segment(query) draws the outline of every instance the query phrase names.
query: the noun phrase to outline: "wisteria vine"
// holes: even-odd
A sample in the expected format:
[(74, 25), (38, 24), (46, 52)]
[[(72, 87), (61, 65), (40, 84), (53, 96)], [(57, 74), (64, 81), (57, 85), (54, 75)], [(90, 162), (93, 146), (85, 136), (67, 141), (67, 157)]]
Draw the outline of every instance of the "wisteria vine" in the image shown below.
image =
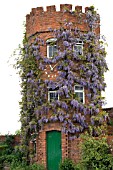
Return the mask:
[[(34, 139), (38, 134), (45, 124), (59, 121), (61, 123), (62, 131), (63, 132), (69, 135), (71, 139), (78, 137), (80, 133), (91, 130), (93, 136), (99, 135), (103, 131), (102, 127), (106, 120), (107, 114), (100, 109), (103, 103), (103, 99), (100, 92), (105, 90), (106, 85), (104, 81), (104, 74), (108, 69), (105, 58), (106, 54), (104, 46), (104, 40), (100, 40), (100, 33), (99, 35), (94, 31), (99, 25), (99, 17), (92, 7), (87, 11), (85, 20), (82, 22), (87, 23), (89, 31), (85, 32), (81, 31), (79, 28), (75, 27), (73, 23), (65, 21), (60, 29), (53, 29), (49, 28), (49, 31), (53, 37), (57, 39), (57, 43), (58, 51), (56, 55), (51, 59), (47, 58), (40, 52), (41, 47), (46, 45), (46, 42), (40, 38), (40, 35), (33, 37), (31, 42), (25, 37), (24, 42), (24, 46), (21, 50), (21, 59), (18, 60), (17, 65), (20, 70), (22, 93), (22, 101), (20, 102), (21, 110), (21, 118), (20, 118), (22, 125), (22, 136), (25, 146), (28, 147), (29, 141)], [(83, 86), (86, 92), (86, 96), (88, 100), (88, 102), (84, 104), (80, 102), (74, 97), (73, 90), (75, 83)], [(55, 81), (48, 79), (43, 79), (44, 70), (47, 64), (52, 64), (57, 64), (56, 68), (59, 73)], [(48, 87), (54, 90), (58, 88), (59, 100), (51, 102), (51, 103), (47, 100), (48, 96)], [(83, 54), (78, 56), (73, 50), (73, 47), (77, 42), (79, 38), (84, 44)], [(77, 15), (70, 11), (68, 11), (73, 15)]]

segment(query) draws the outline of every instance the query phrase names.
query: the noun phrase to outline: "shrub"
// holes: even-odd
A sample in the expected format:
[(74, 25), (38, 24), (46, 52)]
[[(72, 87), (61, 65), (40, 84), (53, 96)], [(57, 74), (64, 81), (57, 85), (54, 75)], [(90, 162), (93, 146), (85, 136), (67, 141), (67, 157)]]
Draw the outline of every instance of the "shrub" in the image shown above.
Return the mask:
[(45, 167), (43, 165), (34, 163), (35, 164), (31, 165), (30, 166), (31, 169), (29, 170), (45, 170)]
[(27, 165), (26, 162), (19, 162), (17, 161), (15, 162), (16, 161), (12, 162), (11, 167), (10, 165), (10, 170), (45, 170), (45, 167), (43, 165), (34, 163), (35, 164), (29, 165)]
[(4, 164), (8, 163), (6, 164), (10, 164), (14, 158), (15, 157), (14, 154), (12, 154), (14, 151), (14, 145), (13, 147), (14, 141), (14, 136), (13, 135), (9, 135), (9, 134), (5, 136), (5, 140), (2, 142), (0, 142), (0, 168), (1, 170), (4, 165)]
[(17, 160), (13, 160), (10, 166), (10, 170), (30, 170), (28, 169), (27, 168), (27, 164), (24, 162), (19, 161)]
[(81, 153), (82, 157), (81, 161), (78, 166), (78, 170), (112, 170), (113, 168), (113, 156), (111, 155), (109, 145), (107, 143), (106, 138), (100, 138), (88, 137), (87, 135), (87, 138), (84, 138), (84, 141), (81, 146)]
[(59, 170), (75, 170), (75, 165), (71, 159), (67, 158), (65, 159), (60, 163)]

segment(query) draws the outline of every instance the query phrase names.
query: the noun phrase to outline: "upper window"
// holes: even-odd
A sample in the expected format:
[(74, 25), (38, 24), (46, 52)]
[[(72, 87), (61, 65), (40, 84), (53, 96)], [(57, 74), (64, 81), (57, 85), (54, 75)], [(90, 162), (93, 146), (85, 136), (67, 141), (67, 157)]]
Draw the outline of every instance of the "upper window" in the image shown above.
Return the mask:
[(54, 56), (57, 52), (57, 47), (58, 46), (54, 45), (49, 44), (48, 46), (47, 44), (47, 57), (50, 58), (54, 57)]
[(57, 39), (56, 38), (53, 38), (49, 39), (46, 41), (47, 45), (47, 58), (51, 58), (54, 57), (57, 52), (57, 47), (56, 43)]
[(84, 91), (84, 87), (80, 85), (75, 85), (74, 88), (74, 95), (76, 99), (82, 103), (85, 103)]
[(48, 101), (50, 102), (54, 101), (59, 100), (59, 96), (57, 91), (55, 91), (49, 90), (48, 93)]
[(74, 52), (75, 52), (77, 56), (82, 55), (83, 55), (83, 42), (79, 40), (78, 41), (74, 46)]

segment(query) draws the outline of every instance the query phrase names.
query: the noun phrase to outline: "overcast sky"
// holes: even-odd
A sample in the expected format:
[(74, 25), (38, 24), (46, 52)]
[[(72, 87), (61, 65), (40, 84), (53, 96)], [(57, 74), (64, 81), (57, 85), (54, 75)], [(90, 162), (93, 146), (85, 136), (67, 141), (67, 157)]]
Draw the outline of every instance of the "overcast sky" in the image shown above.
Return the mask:
[(106, 59), (108, 64), (109, 70), (110, 71), (105, 74), (105, 78), (107, 85), (106, 91), (104, 94), (106, 98), (107, 103), (105, 107), (113, 107), (113, 68), (112, 64), (113, 60), (112, 56), (112, 52), (113, 46), (112, 48), (113, 40), (113, 29), (112, 10), (113, 12), (112, 5), (112, 0), (106, 0), (102, 1), (96, 0), (44, 0), (0, 0), (0, 133), (3, 134), (7, 134), (8, 132), (13, 133), (17, 130), (20, 129), (19, 116), (19, 111), (20, 113), (18, 101), (19, 102), (21, 100), (20, 93), (19, 78), (15, 71), (12, 67), (11, 64), (13, 64), (13, 57), (11, 57), (14, 51), (22, 41), (24, 29), (23, 24), (24, 23), (26, 14), (30, 14), (31, 8), (42, 6), (46, 9), (46, 6), (52, 5), (56, 5), (57, 6), (57, 10), (59, 10), (60, 3), (61, 4), (73, 4), (74, 6), (78, 5), (83, 6), (83, 11), (85, 6), (89, 6), (94, 5), (100, 15), (101, 19), (101, 34), (104, 34), (107, 40), (108, 46), (106, 49), (108, 54)]

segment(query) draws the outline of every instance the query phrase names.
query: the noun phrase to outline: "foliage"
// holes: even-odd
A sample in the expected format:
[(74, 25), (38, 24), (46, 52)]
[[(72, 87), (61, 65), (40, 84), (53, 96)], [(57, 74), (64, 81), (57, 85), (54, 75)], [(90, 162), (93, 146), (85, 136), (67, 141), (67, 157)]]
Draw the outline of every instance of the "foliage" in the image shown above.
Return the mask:
[(14, 150), (14, 145), (13, 147), (14, 143), (14, 135), (11, 135), (7, 134), (6, 136), (5, 134), (5, 139), (4, 144), (7, 146), (5, 150), (4, 148), (4, 153), (2, 154), (7, 154), (7, 155), (11, 154)]
[(4, 165), (4, 164), (8, 164), (10, 165), (13, 161), (16, 162), (16, 161), (20, 162), (18, 161), (22, 162), (22, 159), (23, 155), (20, 149), (20, 146), (14, 146), (14, 135), (11, 135), (7, 134), (6, 136), (5, 134), (5, 139), (4, 141), (0, 143), (0, 164), (1, 170)]
[(12, 145), (14, 144), (14, 136), (12, 135), (6, 135), (5, 141), (0, 144), (0, 169), (3, 169), (4, 166), (7, 165), (10, 167), (10, 170), (45, 170), (44, 166), (39, 164), (36, 164), (28, 165), (28, 162), (25, 160), (23, 161), (24, 154), (21, 151), (21, 146), (16, 146)]
[(59, 170), (75, 170), (75, 165), (71, 159), (67, 158), (65, 159), (60, 163)]
[[(70, 139), (77, 137), (85, 131), (91, 132), (93, 136), (97, 136), (104, 132), (101, 128), (101, 126), (104, 130), (104, 124), (107, 117), (106, 113), (99, 110), (103, 103), (103, 99), (101, 96), (101, 91), (105, 89), (106, 85), (104, 81), (104, 74), (108, 69), (105, 58), (106, 57), (106, 53), (104, 45), (104, 39), (103, 35), (100, 41), (100, 34), (95, 32), (99, 27), (100, 20), (99, 16), (94, 9), (94, 7), (90, 7), (86, 14), (86, 18), (84, 18), (82, 13), (80, 13), (68, 11), (72, 16), (79, 19), (75, 23), (69, 22), (66, 20), (61, 22), (61, 28), (57, 29), (48, 28), (48, 32), (52, 35), (50, 36), (53, 37), (57, 40), (56, 44), (58, 48), (58, 52), (50, 59), (44, 56), (44, 55), (41, 51), (42, 46), (46, 46), (46, 42), (41, 38), (41, 34), (30, 35), (30, 37), (24, 36), (23, 45), (20, 49), (20, 55), (17, 61), (16, 67), (19, 69), (19, 73), (21, 78), (22, 96), (22, 101), (20, 102), (21, 112), (21, 116), (20, 120), (22, 124), (21, 132), (22, 134), (22, 151), (25, 155), (25, 159), (29, 160), (29, 142), (35, 139), (40, 129), (42, 129), (44, 124), (51, 122), (55, 122), (59, 121), (62, 125), (62, 132), (70, 134)], [(74, 97), (73, 90), (75, 84), (78, 84), (84, 87), (87, 92), (88, 103), (84, 104), (82, 103)], [(54, 80), (47, 78), (46, 81), (43, 77), (45, 70), (49, 65), (53, 65), (58, 73), (58, 77)], [(53, 90), (58, 89), (58, 93), (61, 100), (57, 101), (48, 102), (48, 88)], [(84, 52), (79, 55), (73, 51), (73, 48), (76, 44), (80, 39), (84, 44)], [(88, 31), (83, 31), (76, 26), (80, 24), (85, 24), (87, 28), (85, 29)]]
[(21, 130), (16, 130), (15, 133), (15, 135), (21, 135)]
[(14, 155), (12, 155), (12, 154), (14, 150), (14, 145), (13, 147), (14, 143), (14, 136), (12, 135), (7, 134), (6, 136), (5, 134), (5, 141), (1, 142), (0, 145), (0, 167), (2, 168), (5, 162), (9, 162), (10, 163), (14, 157)]
[(0, 157), (3, 153), (5, 149), (6, 151), (6, 148), (9, 146), (7, 144), (1, 143), (0, 146)]
[(18, 162), (12, 162), (11, 167), (10, 166), (11, 170), (45, 170), (45, 167), (41, 164), (35, 164), (35, 163), (31, 165), (28, 165), (24, 162), (20, 162), (16, 161)]
[(113, 168), (113, 157), (110, 152), (110, 149), (108, 145), (105, 137), (96, 138), (92, 137), (89, 137), (88, 135), (86, 136), (85, 136), (83, 140), (84, 140), (81, 145), (81, 153), (82, 157), (81, 161), (77, 166), (78, 170), (112, 170)]
[(34, 165), (30, 165), (30, 167), (31, 169), (29, 170), (45, 170), (45, 167), (41, 164), (32, 164)]

